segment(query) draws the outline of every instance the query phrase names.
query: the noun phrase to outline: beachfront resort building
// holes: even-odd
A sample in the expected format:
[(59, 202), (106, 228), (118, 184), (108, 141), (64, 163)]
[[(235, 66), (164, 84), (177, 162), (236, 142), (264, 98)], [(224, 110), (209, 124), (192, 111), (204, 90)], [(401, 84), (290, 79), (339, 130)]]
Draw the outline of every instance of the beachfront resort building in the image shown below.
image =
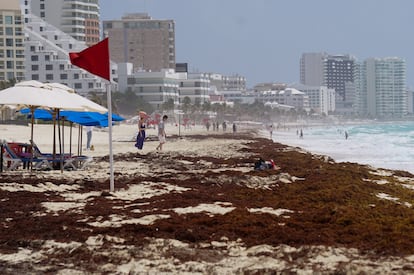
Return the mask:
[(300, 83), (309, 86), (325, 86), (330, 89), (334, 89), (336, 94), (335, 96), (336, 104), (336, 112), (345, 113), (353, 113), (353, 103), (355, 90), (353, 85), (354, 81), (356, 58), (350, 55), (333, 55), (325, 53), (303, 53), (300, 60)]
[(324, 86), (309, 86), (301, 84), (294, 84), (289, 87), (294, 88), (304, 93), (308, 96), (309, 100), (309, 107), (311, 111), (321, 115), (327, 115), (335, 111), (335, 89), (330, 89)]
[(100, 41), (100, 13), (98, 0), (25, 0), (27, 9), (33, 14), (81, 42), (85, 42), (87, 46), (91, 46)]
[(103, 21), (103, 31), (105, 36), (109, 38), (110, 58), (117, 63), (132, 63), (134, 68), (138, 71), (153, 71), (158, 72), (164, 69), (175, 69), (176, 58), (175, 53), (175, 24), (173, 20), (162, 20), (152, 19), (147, 13), (140, 13), (136, 14), (130, 14), (125, 16), (120, 20), (107, 20)]
[(23, 33), (24, 23), (23, 18), (18, 0), (9, 0), (5, 1), (0, 1), (0, 81), (19, 81), (24, 80), (25, 67), (24, 64), (25, 57), (24, 56), (24, 31)]
[(355, 110), (359, 115), (374, 118), (396, 118), (405, 116), (408, 112), (408, 98), (406, 86), (406, 65), (405, 60), (397, 57), (388, 57), (386, 58), (371, 58), (367, 59), (362, 63), (358, 65), (358, 69), (356, 85), (356, 91)]
[(246, 78), (237, 74), (228, 76), (222, 74), (216, 73), (204, 73), (210, 80), (211, 86), (216, 88), (219, 91), (246, 91)]
[(286, 106), (290, 106), (295, 109), (299, 111), (304, 110), (308, 112), (310, 111), (309, 106), (309, 97), (305, 93), (293, 88), (286, 88), (283, 90), (273, 90), (263, 91), (256, 93), (256, 100), (265, 104), (275, 104), (275, 106), (279, 105)]
[(118, 83), (120, 92), (133, 92), (140, 98), (148, 103), (157, 110), (161, 109), (163, 104), (172, 100), (176, 107), (180, 102), (180, 98), (179, 91), (180, 81), (186, 79), (186, 73), (177, 73), (172, 69), (164, 69), (155, 72), (149, 71), (134, 71), (132, 63), (118, 63)]
[(143, 100), (149, 103), (154, 109), (161, 109), (164, 103), (172, 100), (175, 106), (183, 103), (188, 98), (192, 104), (203, 104), (212, 101), (217, 94), (224, 99), (224, 96), (213, 87), (210, 86), (210, 78), (209, 74), (201, 73), (188, 73), (185, 71), (178, 72), (172, 69), (163, 69), (160, 71), (134, 71), (132, 63), (118, 63), (118, 82), (120, 92), (133, 92)]
[(179, 79), (179, 88), (180, 102), (183, 102), (185, 97), (190, 98), (191, 104), (203, 104), (210, 101), (210, 79), (205, 74), (201, 73), (188, 73), (187, 78), (183, 78)]

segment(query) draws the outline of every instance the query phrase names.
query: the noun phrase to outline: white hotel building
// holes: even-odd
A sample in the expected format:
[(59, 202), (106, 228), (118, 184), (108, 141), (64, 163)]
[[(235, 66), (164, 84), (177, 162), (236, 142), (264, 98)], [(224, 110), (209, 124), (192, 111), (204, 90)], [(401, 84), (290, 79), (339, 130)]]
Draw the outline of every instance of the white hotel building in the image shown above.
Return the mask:
[(356, 91), (355, 109), (359, 115), (378, 118), (383, 118), (402, 117), (408, 114), (408, 98), (406, 84), (406, 64), (403, 59), (396, 57), (388, 57), (386, 58), (371, 58), (367, 59), (361, 64), (359, 64)]
[(19, 81), (24, 80), (24, 74), (25, 70), (24, 63), (25, 60), (24, 55), (24, 34), (23, 30), (24, 24), (18, 0), (6, 0), (0, 1), (0, 81), (15, 80)]
[(299, 84), (295, 84), (290, 86), (304, 93), (308, 96), (309, 100), (309, 108), (314, 111), (318, 114), (323, 114), (327, 115), (331, 112), (335, 111), (335, 89), (330, 89), (325, 86), (310, 86)]
[(210, 81), (207, 75), (201, 74), (189, 74), (186, 72), (177, 72), (173, 69), (163, 69), (160, 71), (155, 72), (147, 71), (134, 71), (132, 63), (118, 63), (118, 76), (119, 92), (134, 92), (137, 96), (146, 101), (156, 109), (160, 109), (163, 103), (167, 102), (172, 99), (175, 105), (178, 106), (186, 96), (190, 99), (192, 104), (200, 103), (201, 104), (210, 101)]

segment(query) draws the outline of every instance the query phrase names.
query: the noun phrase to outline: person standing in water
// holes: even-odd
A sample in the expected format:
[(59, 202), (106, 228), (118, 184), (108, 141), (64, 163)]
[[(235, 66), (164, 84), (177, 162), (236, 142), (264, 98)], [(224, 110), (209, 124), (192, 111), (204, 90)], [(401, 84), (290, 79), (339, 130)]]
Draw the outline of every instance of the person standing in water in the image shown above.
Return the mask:
[(138, 133), (137, 135), (135, 147), (136, 147), (140, 150), (142, 150), (146, 135), (145, 131), (146, 125), (146, 119), (147, 115), (145, 112), (141, 111), (139, 113), (138, 129)]

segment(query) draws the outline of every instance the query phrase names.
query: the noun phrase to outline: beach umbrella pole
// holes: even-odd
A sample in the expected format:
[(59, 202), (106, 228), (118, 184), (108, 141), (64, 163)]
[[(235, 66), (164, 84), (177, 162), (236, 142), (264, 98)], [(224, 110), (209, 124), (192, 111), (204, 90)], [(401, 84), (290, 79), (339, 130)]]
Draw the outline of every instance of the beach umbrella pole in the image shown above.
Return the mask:
[(33, 106), (30, 107), (31, 115), (31, 137), (30, 142), (31, 146), (30, 151), (31, 149), (31, 160), (29, 166), (30, 164), (30, 168), (32, 171), (33, 167), (32, 164), (34, 156), (33, 144), (34, 140), (33, 141), (34, 135), (33, 137), (34, 125), (34, 119), (35, 107)]
[(114, 192), (114, 180), (113, 161), (113, 157), (112, 138), (112, 110), (111, 93), (111, 89), (110, 82), (108, 82), (106, 86), (107, 92), (107, 99), (108, 113), (108, 117), (109, 137), (109, 151), (110, 171), (110, 192)]
[(74, 123), (70, 122), (70, 141), (69, 154), (71, 157), (72, 153), (72, 128), (73, 124)]
[(1, 142), (0, 145), (0, 151), (1, 149), (0, 154), (0, 173), (4, 172), (3, 171), (3, 142)]

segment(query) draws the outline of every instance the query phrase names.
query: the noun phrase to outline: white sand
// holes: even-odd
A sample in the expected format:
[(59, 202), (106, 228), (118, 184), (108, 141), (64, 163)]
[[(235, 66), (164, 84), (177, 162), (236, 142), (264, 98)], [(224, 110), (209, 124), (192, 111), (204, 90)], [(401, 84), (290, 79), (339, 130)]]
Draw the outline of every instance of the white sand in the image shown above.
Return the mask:
[[(101, 266), (97, 273), (123, 274), (138, 274), (142, 273), (153, 274), (163, 273), (176, 274), (197, 274), (271, 273), (292, 266), (292, 272), (303, 274), (311, 274), (315, 269), (322, 273), (331, 273), (339, 266), (345, 266), (343, 271), (348, 274), (369, 273), (381, 274), (404, 270), (403, 266), (414, 266), (414, 256), (403, 258), (381, 258), (375, 261), (353, 249), (316, 246), (292, 247), (285, 245), (276, 246), (264, 245), (246, 247), (241, 240), (229, 241), (224, 235), (220, 242), (216, 241), (198, 245), (191, 245), (175, 240), (151, 238), (149, 244), (140, 248), (123, 245), (123, 240), (114, 236), (99, 235), (91, 237), (83, 244), (75, 242), (63, 243), (48, 240), (39, 248), (21, 248), (18, 252), (7, 254), (0, 254), (0, 260), (10, 265), (23, 263), (37, 266), (37, 271), (59, 269), (57, 274), (83, 274), (75, 264), (57, 267), (36, 265), (50, 258), (58, 251), (66, 251), (70, 254), (85, 246), (97, 257), (108, 256), (124, 259), (128, 262), (116, 266), (110, 263)], [(41, 204), (45, 210), (31, 213), (34, 217), (41, 216), (48, 212), (58, 215), (62, 211), (82, 213), (87, 202), (94, 197), (101, 196), (103, 189), (85, 193), (79, 193), (79, 185), (70, 183), (77, 178), (91, 178), (96, 181), (108, 179), (108, 164), (92, 164), (83, 171), (40, 171), (35, 173), (41, 179), (42, 175), (66, 179), (68, 184), (55, 185), (46, 181), (35, 186), (19, 183), (0, 183), (0, 189), (15, 192), (22, 190), (33, 192), (55, 191), (64, 199), (60, 202), (45, 202)], [(240, 156), (236, 149), (241, 148), (246, 141), (220, 139), (219, 145), (216, 140), (188, 141), (185, 135), (200, 134), (214, 134), (223, 132), (208, 132), (199, 126), (189, 130), (181, 129), (182, 139), (167, 140), (164, 154), (183, 152), (187, 155), (205, 155), (225, 157)], [(162, 182), (142, 182), (138, 185), (131, 185), (126, 189), (118, 188), (115, 182), (115, 193), (105, 199), (122, 199), (126, 204), (122, 206), (126, 212), (138, 213), (146, 211), (137, 208), (134, 200), (172, 192), (185, 192), (189, 189), (170, 185)], [(118, 227), (124, 224), (137, 224), (148, 225), (159, 219), (168, 219), (168, 214), (151, 214), (137, 218), (114, 214), (107, 217), (86, 217), (84, 221), (94, 227)], [(113, 153), (137, 153), (134, 143), (136, 125), (121, 124), (113, 127)], [(210, 216), (221, 215), (232, 211), (236, 208), (228, 202), (221, 201), (213, 203), (203, 203), (193, 207), (174, 208), (173, 211), (181, 215), (192, 213), (204, 213)], [(270, 189), (274, 185), (291, 183), (303, 179), (284, 173), (266, 178), (251, 176), (248, 182), (239, 181), (250, 188)], [(0, 125), (0, 139), (8, 141), (29, 142), (31, 126)], [(92, 143), (95, 147), (95, 151), (84, 151), (83, 154), (94, 157), (109, 155), (108, 129), (94, 129)], [(53, 127), (49, 125), (34, 125), (34, 140), (43, 152), (51, 152), (53, 141)], [(139, 162), (114, 162), (114, 169), (125, 174), (142, 174), (151, 173), (150, 168)], [(246, 209), (252, 213), (265, 213), (289, 219), (292, 210), (268, 206)], [(203, 253), (216, 256), (210, 261), (181, 261), (173, 255), (194, 255)], [(139, 154), (154, 152), (158, 141), (145, 141), (144, 148)], [(177, 135), (180, 129), (168, 123), (166, 130), (168, 135)], [(398, 203), (399, 199), (380, 192), (378, 199), (392, 200)], [(65, 135), (65, 151), (68, 152), (69, 136), (70, 130), (67, 126), (64, 131)], [(147, 129), (147, 136), (156, 140), (156, 129)], [(76, 151), (77, 129), (71, 134), (74, 144), (71, 151)], [(14, 217), (8, 217), (3, 222), (3, 226), (7, 227)], [(10, 173), (29, 174), (21, 170)], [(378, 170), (378, 174), (384, 175), (382, 171)], [(104, 246), (104, 241), (111, 245)], [(406, 185), (413, 182), (407, 180)], [(408, 203), (403, 204), (408, 207)]]

